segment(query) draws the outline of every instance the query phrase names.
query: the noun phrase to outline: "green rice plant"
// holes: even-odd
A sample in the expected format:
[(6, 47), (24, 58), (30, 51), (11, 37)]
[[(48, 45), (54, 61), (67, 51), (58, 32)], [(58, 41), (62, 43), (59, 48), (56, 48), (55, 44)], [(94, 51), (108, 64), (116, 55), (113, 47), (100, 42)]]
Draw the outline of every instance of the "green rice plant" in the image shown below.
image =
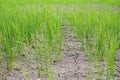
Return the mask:
[(117, 28), (118, 29), (117, 27), (119, 26), (119, 19), (117, 18), (117, 14), (115, 15), (116, 14), (112, 15), (112, 18), (111, 15), (105, 19), (107, 19), (106, 25), (107, 24), (111, 25), (109, 26), (111, 27), (107, 27), (110, 29), (105, 31), (108, 31), (106, 33), (107, 37), (106, 35), (107, 40), (106, 38), (107, 44), (106, 43), (107, 50), (105, 47), (106, 51), (105, 49), (106, 53), (106, 55), (105, 59), (107, 63), (106, 64), (107, 73), (106, 77), (107, 75), (106, 79), (109, 80), (111, 77), (111, 75), (114, 80), (114, 59), (115, 61), (114, 57), (116, 52), (116, 50), (118, 47), (118, 43), (117, 38), (118, 40), (117, 32), (118, 34), (117, 30), (118, 32)]
[[(22, 9), (17, 8), (9, 9), (5, 8), (7, 9), (3, 9), (3, 12), (0, 13), (1, 19), (0, 18), (1, 24), (0, 26), (1, 30), (0, 28), (1, 32), (1, 36), (3, 39), (2, 38), (3, 45), (7, 53), (6, 57), (7, 55), (8, 65), (8, 69), (10, 70), (12, 63), (10, 62), (14, 61), (15, 57), (16, 54), (14, 53), (19, 53), (21, 52), (24, 46), (24, 42), (26, 38), (27, 41), (27, 44), (31, 45), (29, 44), (31, 44), (32, 36), (33, 35), (37, 33), (38, 31), (38, 27), (34, 27), (35, 25), (40, 25), (38, 23), (36, 24), (36, 22), (32, 20), (35, 20), (36, 16), (34, 15), (36, 15), (36, 11), (33, 9), (35, 13), (33, 15), (32, 11), (26, 10), (26, 11)], [(9, 10), (10, 12), (8, 16), (8, 14)], [(19, 55), (21, 54), (17, 54)], [(17, 10), (14, 10), (15, 9)], [(33, 17), (30, 17), (31, 16)]]
[(3, 27), (2, 31), (3, 31), (2, 35), (4, 47), (7, 53), (7, 69), (10, 70), (12, 66), (12, 62), (13, 62), (15, 56), (12, 49), (12, 35), (10, 33), (9, 28), (6, 27), (6, 25), (3, 25)]
[[(106, 62), (106, 68), (105, 66), (107, 72), (106, 75), (107, 73), (106, 79), (108, 80), (112, 78), (113, 80), (114, 78), (114, 57), (116, 49), (119, 47), (119, 35), (120, 29), (118, 29), (120, 25), (119, 22), (119, 18), (116, 17), (119, 17), (119, 11), (113, 12), (113, 10), (112, 9), (107, 12), (103, 10), (101, 11), (99, 11), (96, 9), (88, 11), (83, 10), (83, 12), (78, 10), (77, 11), (73, 10), (69, 11), (66, 11), (65, 18), (69, 21), (71, 25), (73, 30), (77, 36), (78, 39), (82, 39), (84, 44), (84, 46), (86, 53), (88, 59), (89, 67), (92, 67), (91, 63), (94, 62), (96, 69), (98, 73), (97, 75), (98, 75), (97, 79), (101, 79), (102, 70), (99, 68), (101, 68), (100, 63), (102, 60), (105, 64)], [(70, 12), (69, 13), (69, 14), (66, 13)], [(91, 73), (91, 71), (88, 72)], [(109, 76), (113, 75), (112, 76), (112, 77)], [(113, 45), (114, 43), (114, 47)], [(89, 78), (90, 80), (90, 77)]]
[[(61, 25), (56, 13), (55, 12), (55, 11), (50, 8), (50, 10), (49, 8), (46, 12), (46, 14), (44, 18), (45, 19), (47, 20), (45, 21), (46, 23), (45, 22), (46, 26), (47, 29), (46, 30), (48, 42), (49, 46), (51, 46), (51, 52), (53, 49), (53, 53), (55, 51), (58, 49), (60, 51), (61, 51), (62, 40), (61, 31)], [(61, 52), (57, 52), (58, 54), (56, 54), (56, 52), (55, 53), (56, 57), (60, 55), (59, 54)], [(52, 53), (51, 56), (52, 58)]]
[(7, 62), (8, 66), (7, 64), (7, 69), (10, 70), (12, 65), (12, 61), (13, 62), (15, 57), (15, 53), (13, 51), (13, 37), (11, 36), (13, 36), (12, 32), (13, 34), (11, 27), (7, 26), (11, 24), (10, 23), (12, 22), (8, 21), (11, 16), (10, 17), (11, 14), (8, 15), (6, 14), (7, 10), (8, 9), (4, 10), (5, 11), (1, 12), (1, 28), (0, 26), (1, 30), (2, 42), (3, 42), (4, 48), (7, 54), (6, 56), (7, 58)]
[(36, 38), (37, 42), (37, 46), (36, 50), (37, 56), (38, 72), (38, 75), (39, 77), (45, 75), (43, 76), (48, 75), (48, 77), (52, 80), (53, 78), (51, 75), (50, 77), (51, 73), (51, 64), (55, 58), (55, 60), (58, 60), (60, 57), (61, 59), (61, 51), (62, 41), (61, 32), (60, 23), (57, 17), (57, 14), (55, 14), (54, 9), (53, 11), (50, 7), (49, 10), (47, 6), (47, 9), (44, 5), (44, 7), (42, 7), (40, 11), (40, 15), (39, 17), (41, 20), (40, 28), (39, 29), (41, 30), (39, 30), (37, 35), (39, 36), (36, 36), (37, 40)]
[[(68, 14), (64, 15), (66, 18), (68, 22), (69, 22), (73, 30), (75, 35), (78, 39), (78, 42), (79, 40), (82, 44), (82, 49), (84, 49), (84, 38), (85, 28), (83, 27), (84, 23), (84, 17), (82, 12), (78, 11), (77, 13), (76, 9), (73, 14), (72, 10), (68, 16)], [(70, 26), (68, 27), (67, 28), (71, 27)], [(67, 13), (67, 11), (65, 12)], [(83, 10), (83, 12), (84, 12), (84, 11)], [(69, 29), (67, 29), (67, 30), (68, 30)]]

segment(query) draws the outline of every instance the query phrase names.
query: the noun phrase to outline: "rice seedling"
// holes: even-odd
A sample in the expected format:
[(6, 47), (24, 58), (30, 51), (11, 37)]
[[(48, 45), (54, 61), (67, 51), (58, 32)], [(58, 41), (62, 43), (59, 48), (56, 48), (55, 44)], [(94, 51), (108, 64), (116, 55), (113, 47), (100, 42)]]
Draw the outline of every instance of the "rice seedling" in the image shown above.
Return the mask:
[[(91, 65), (94, 59), (94, 62), (97, 67), (96, 66), (98, 73), (98, 79), (102, 79), (101, 78), (102, 71), (100, 70), (101, 66), (99, 64), (100, 61), (105, 59), (105, 62), (107, 71), (106, 80), (114, 79), (114, 60), (115, 52), (118, 47), (119, 42), (118, 37), (119, 39), (118, 32), (119, 24), (118, 13), (120, 12), (115, 12), (109, 11), (108, 13), (104, 11), (99, 13), (99, 11), (95, 10), (86, 11), (84, 10), (79, 11), (81, 12), (77, 12), (80, 10), (74, 11), (70, 11), (70, 16), (68, 13), (67, 17), (69, 18), (66, 18), (70, 23), (71, 24), (74, 31), (78, 37), (76, 38), (80, 39), (80, 42), (82, 42), (84, 46), (83, 48), (85, 49), (86, 53), (88, 59), (89, 67), (93, 66)], [(91, 73), (91, 69), (90, 72), (88, 73)], [(113, 45), (114, 43), (114, 47)], [(111, 76), (112, 74), (112, 78)]]

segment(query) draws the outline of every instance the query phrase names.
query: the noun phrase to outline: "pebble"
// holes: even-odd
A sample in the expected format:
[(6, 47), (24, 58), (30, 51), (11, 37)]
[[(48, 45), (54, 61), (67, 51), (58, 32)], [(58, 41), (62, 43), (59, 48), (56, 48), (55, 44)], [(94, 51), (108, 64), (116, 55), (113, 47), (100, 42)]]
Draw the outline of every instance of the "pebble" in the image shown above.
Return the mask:
[(13, 68), (15, 69), (13, 70), (20, 71), (20, 68)]
[(9, 73), (9, 76), (13, 76), (14, 74), (13, 73)]

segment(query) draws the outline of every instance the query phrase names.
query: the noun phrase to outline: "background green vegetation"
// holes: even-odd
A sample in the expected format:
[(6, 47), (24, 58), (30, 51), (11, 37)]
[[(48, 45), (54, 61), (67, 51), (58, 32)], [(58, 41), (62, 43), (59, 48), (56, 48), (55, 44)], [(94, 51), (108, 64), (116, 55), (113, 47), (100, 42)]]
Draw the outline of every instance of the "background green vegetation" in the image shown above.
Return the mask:
[(7, 5), (12, 6), (24, 5), (29, 4), (45, 4), (43, 3), (48, 4), (67, 4), (65, 5), (70, 4), (75, 4), (79, 5), (84, 4), (99, 4), (110, 5), (114, 5), (119, 6), (120, 4), (120, 0), (16, 0), (18, 1), (14, 0), (1, 0), (0, 2), (1, 6), (9, 6)]

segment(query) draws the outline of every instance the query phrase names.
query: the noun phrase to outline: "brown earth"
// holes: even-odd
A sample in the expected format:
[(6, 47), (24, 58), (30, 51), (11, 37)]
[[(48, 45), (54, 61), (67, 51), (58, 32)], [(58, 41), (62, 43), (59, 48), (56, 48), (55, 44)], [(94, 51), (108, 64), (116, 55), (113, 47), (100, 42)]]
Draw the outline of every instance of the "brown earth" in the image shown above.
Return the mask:
[[(73, 31), (70, 29), (69, 28), (68, 33), (65, 26), (62, 27), (63, 35), (63, 37), (64, 41), (63, 39), (62, 54), (62, 60), (57, 62), (55, 62), (54, 66), (53, 64), (55, 76), (55, 80), (87, 80), (88, 77), (91, 77), (91, 80), (97, 80), (97, 72), (94, 67), (92, 68), (93, 72), (89, 74), (88, 71), (88, 65), (87, 58), (85, 52), (86, 51), (81, 50), (81, 44), (78, 42), (77, 41), (75, 36), (74, 35)], [(5, 73), (7, 74), (6, 76), (6, 80), (26, 80), (24, 79), (33, 80), (47, 80), (49, 79), (45, 78), (44, 77), (39, 79), (37, 76), (37, 67), (33, 53), (31, 56), (28, 52), (29, 52), (29, 48), (27, 47), (26, 46), (24, 57), (22, 59), (15, 62), (14, 67), (11, 71), (12, 72)], [(115, 64), (115, 80), (120, 80), (120, 61), (116, 61)], [(105, 74), (104, 63), (102, 62), (100, 62), (100, 64), (102, 67), (103, 74), (101, 80), (106, 80), (105, 78)], [(29, 63), (27, 62), (31, 62), (31, 64), (29, 67)], [(32, 50), (31, 51), (32, 53)]]

